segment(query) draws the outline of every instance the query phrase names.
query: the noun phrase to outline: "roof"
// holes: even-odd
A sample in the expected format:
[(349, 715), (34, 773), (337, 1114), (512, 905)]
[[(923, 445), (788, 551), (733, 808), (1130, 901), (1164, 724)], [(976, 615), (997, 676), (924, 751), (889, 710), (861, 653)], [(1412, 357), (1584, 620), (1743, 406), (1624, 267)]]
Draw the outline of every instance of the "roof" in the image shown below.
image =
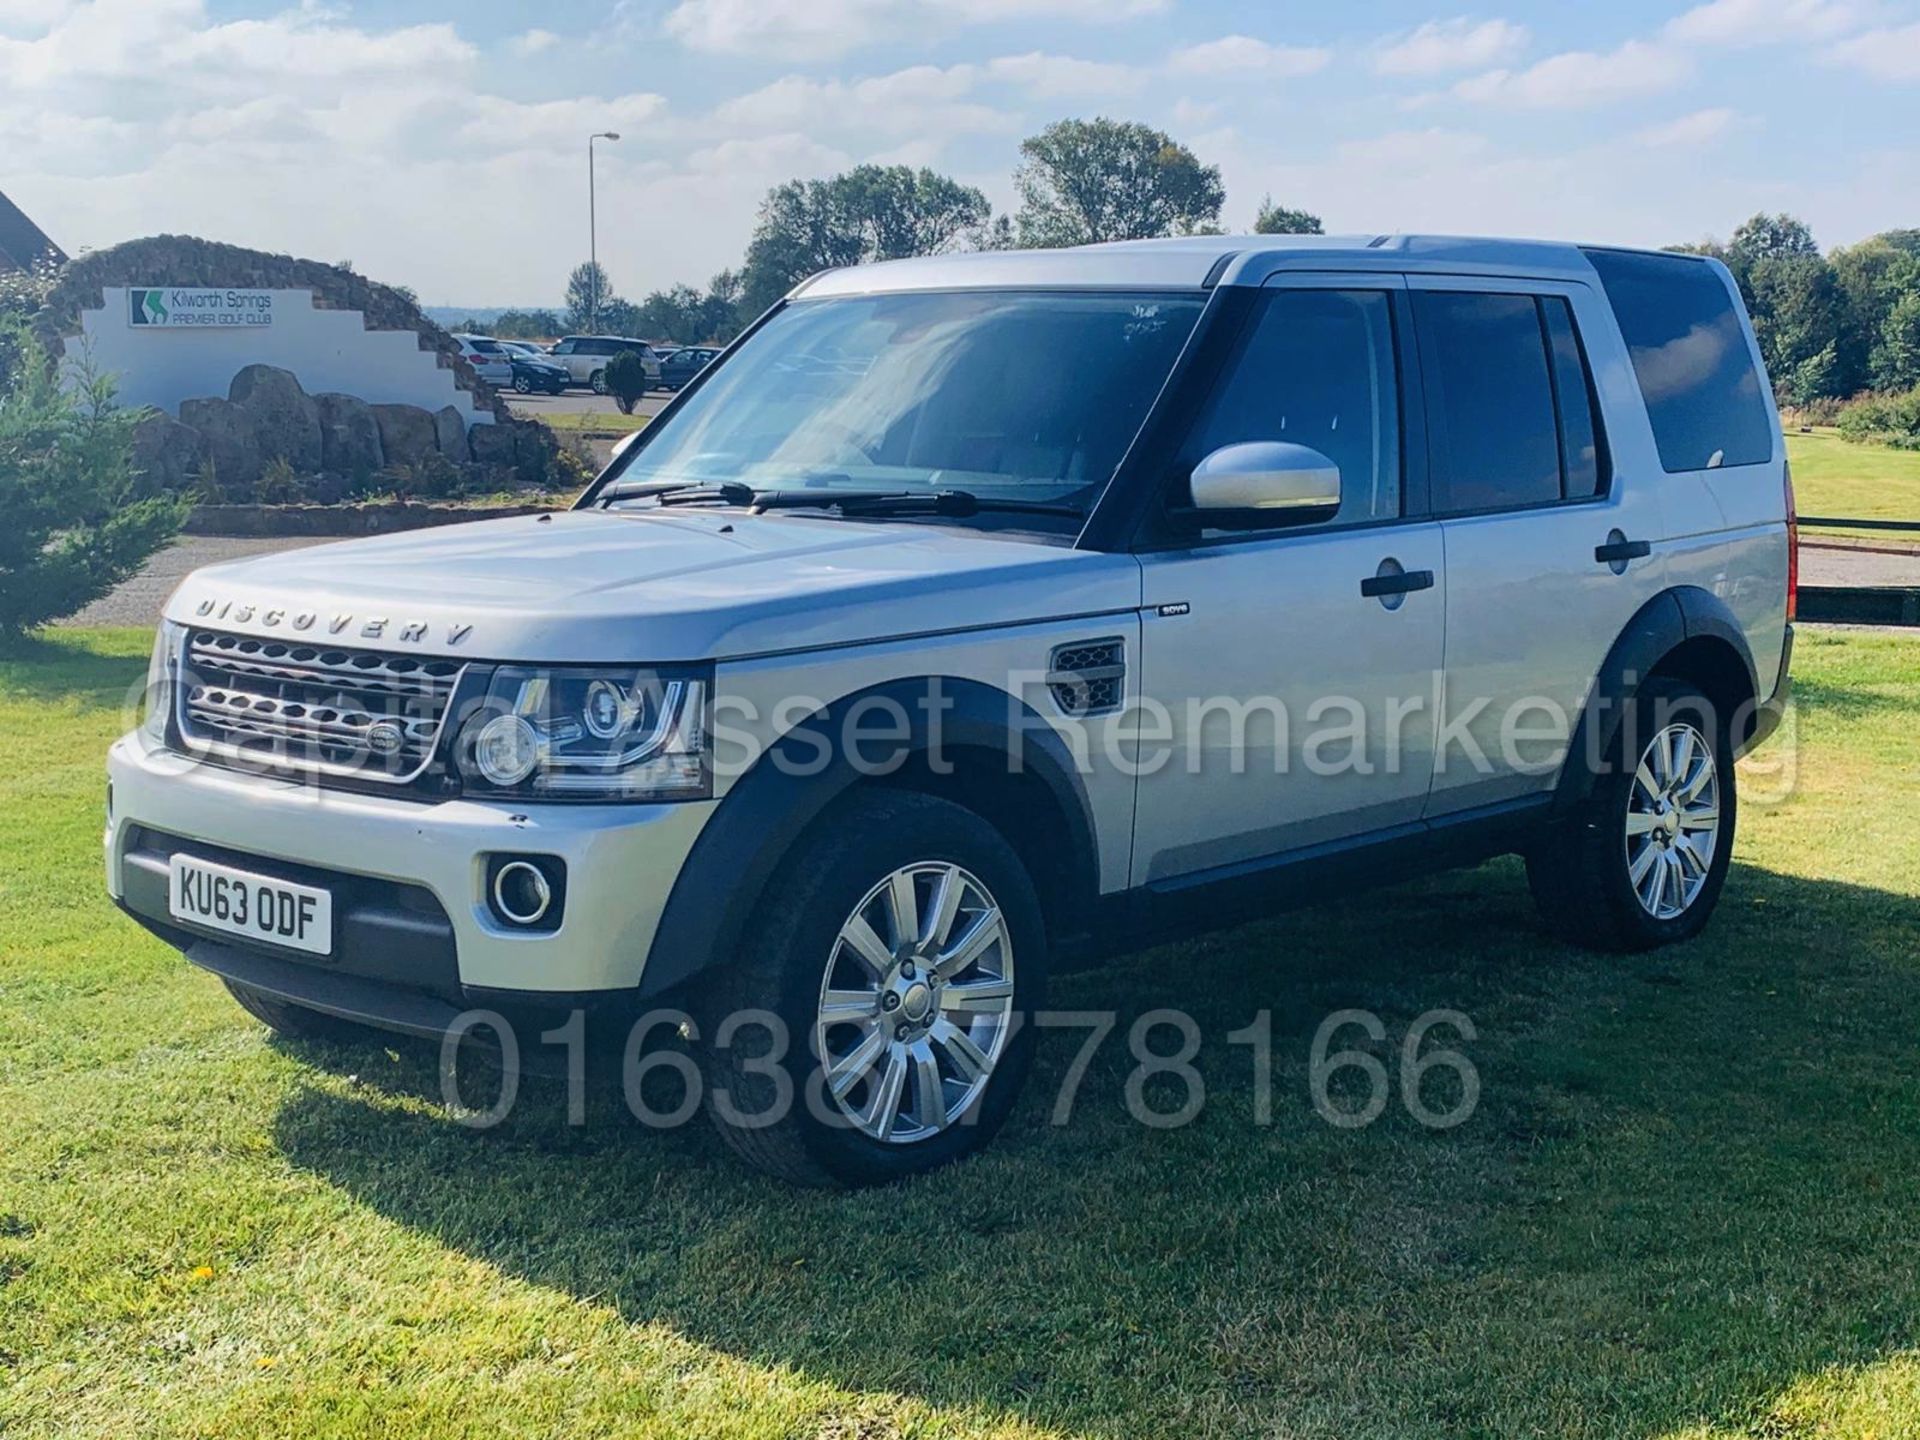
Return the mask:
[(1177, 237), (1048, 250), (971, 252), (892, 261), (825, 272), (796, 286), (794, 296), (814, 297), (899, 291), (997, 287), (1080, 289), (1201, 289), (1213, 284), (1259, 284), (1275, 270), (1321, 268), (1519, 275), (1560, 279), (1590, 279), (1593, 273), (1580, 246), (1564, 242), (1411, 235), (1245, 235)]
[(68, 257), (44, 232), (1, 192), (0, 194), (0, 269), (27, 270), (44, 257), (50, 256), (55, 264), (64, 264)]

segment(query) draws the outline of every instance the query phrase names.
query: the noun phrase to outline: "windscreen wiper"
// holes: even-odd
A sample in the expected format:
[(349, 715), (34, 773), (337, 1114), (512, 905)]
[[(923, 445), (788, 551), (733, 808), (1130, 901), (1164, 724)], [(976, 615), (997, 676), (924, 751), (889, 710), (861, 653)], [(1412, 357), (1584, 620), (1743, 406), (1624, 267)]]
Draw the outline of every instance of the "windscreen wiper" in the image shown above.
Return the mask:
[(944, 516), (964, 517), (986, 512), (1056, 516), (1084, 520), (1085, 512), (1078, 507), (1058, 502), (1030, 501), (1007, 497), (982, 496), (963, 489), (947, 489), (936, 491), (883, 493), (842, 497), (838, 507), (847, 515), (922, 513)]
[[(676, 481), (614, 482), (594, 497), (595, 503), (603, 507), (618, 501), (648, 498), (660, 498), (691, 491), (711, 492), (699, 498), (729, 498), (731, 503), (750, 503), (753, 492), (750, 487), (727, 481), (712, 487), (706, 481)], [(749, 499), (739, 501), (736, 494), (745, 494)]]

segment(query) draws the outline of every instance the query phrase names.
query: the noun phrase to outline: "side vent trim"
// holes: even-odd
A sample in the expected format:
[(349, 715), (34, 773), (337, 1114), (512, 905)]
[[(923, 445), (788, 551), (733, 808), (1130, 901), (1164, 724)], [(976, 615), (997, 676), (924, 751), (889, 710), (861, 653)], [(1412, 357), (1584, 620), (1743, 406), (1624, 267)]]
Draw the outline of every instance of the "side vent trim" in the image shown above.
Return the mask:
[(1117, 711), (1124, 705), (1126, 672), (1125, 641), (1117, 636), (1062, 644), (1051, 651), (1047, 679), (1050, 694), (1060, 711), (1071, 718), (1080, 718)]

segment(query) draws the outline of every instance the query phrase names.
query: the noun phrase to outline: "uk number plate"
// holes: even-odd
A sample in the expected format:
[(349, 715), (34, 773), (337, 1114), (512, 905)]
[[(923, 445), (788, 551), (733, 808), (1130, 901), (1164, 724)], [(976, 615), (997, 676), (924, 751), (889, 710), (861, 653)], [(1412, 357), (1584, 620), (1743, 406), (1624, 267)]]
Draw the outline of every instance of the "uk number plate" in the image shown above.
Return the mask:
[(256, 941), (326, 956), (332, 949), (332, 897), (330, 892), (205, 862), (180, 853), (172, 856), (170, 865), (169, 910), (173, 918)]

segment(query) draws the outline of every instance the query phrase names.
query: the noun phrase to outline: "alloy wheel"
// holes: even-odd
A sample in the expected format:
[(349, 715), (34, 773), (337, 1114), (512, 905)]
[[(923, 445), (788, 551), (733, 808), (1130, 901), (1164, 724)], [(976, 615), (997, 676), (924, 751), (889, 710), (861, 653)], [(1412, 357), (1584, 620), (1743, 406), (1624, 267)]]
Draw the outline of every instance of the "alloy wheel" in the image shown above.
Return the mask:
[(1011, 1036), (1014, 995), (1014, 961), (1008, 925), (997, 902), (978, 878), (952, 862), (920, 862), (898, 868), (869, 891), (839, 929), (823, 973), (814, 1038), (829, 1094), (849, 1123), (872, 1139), (894, 1144), (926, 1140), (952, 1126), (980, 1101)]
[(1629, 787), (1624, 839), (1629, 881), (1642, 908), (1656, 920), (1672, 920), (1686, 911), (1699, 895), (1711, 870), (1720, 835), (1720, 784), (1712, 746), (1693, 724), (1678, 722), (1660, 731), (1646, 748)]

